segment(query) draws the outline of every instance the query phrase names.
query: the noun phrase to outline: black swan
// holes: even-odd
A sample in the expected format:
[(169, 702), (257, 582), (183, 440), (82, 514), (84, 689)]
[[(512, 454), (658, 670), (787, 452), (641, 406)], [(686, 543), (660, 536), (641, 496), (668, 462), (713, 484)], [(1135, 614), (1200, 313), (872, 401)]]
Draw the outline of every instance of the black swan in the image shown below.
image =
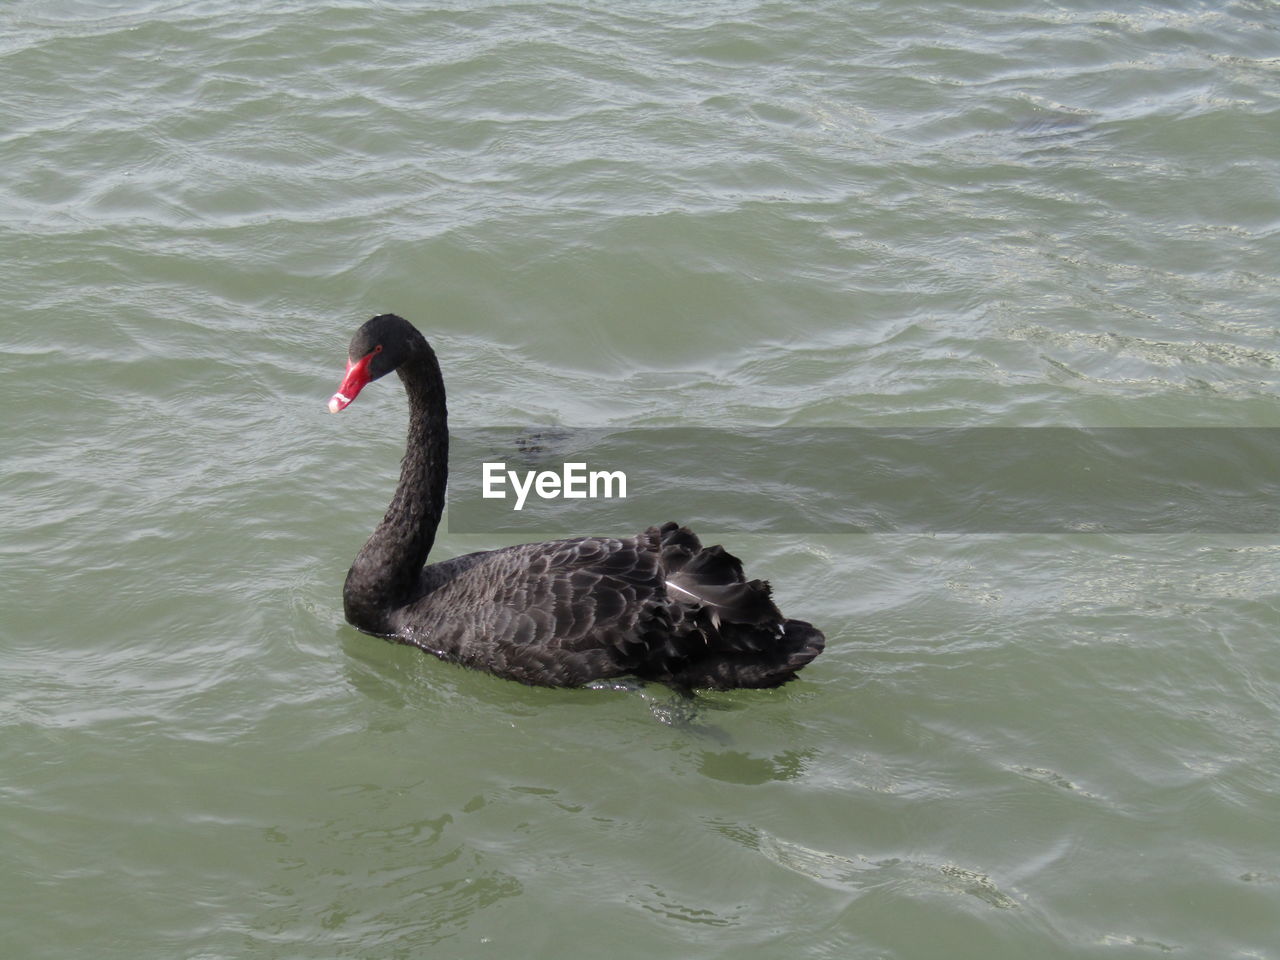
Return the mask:
[(381, 523), (355, 558), (343, 587), (346, 620), (362, 631), (413, 645), (444, 659), (531, 685), (566, 687), (622, 676), (661, 682), (686, 695), (695, 689), (772, 688), (787, 682), (824, 649), (824, 634), (807, 622), (784, 618), (771, 600), (768, 583), (744, 578), (740, 561), (717, 546), (703, 547), (693, 533), (671, 521), (630, 538), (587, 537), (521, 545), (464, 555), (425, 566), (444, 506), (448, 464), (448, 441), (445, 392), (438, 361), (426, 338), (411, 324), (395, 314), (383, 314), (364, 323), (351, 340), (345, 377), (328, 405), (334, 414), (348, 406), (368, 383), (396, 370), (409, 399), (409, 431), (399, 484)]

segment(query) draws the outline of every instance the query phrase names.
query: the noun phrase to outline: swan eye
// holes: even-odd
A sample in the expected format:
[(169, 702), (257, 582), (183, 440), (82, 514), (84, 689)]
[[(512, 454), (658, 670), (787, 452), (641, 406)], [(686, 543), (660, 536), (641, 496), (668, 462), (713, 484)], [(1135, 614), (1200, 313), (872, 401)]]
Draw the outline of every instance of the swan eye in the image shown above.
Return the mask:
[(383, 348), (382, 344), (377, 344), (371, 353), (376, 354), (382, 352)]

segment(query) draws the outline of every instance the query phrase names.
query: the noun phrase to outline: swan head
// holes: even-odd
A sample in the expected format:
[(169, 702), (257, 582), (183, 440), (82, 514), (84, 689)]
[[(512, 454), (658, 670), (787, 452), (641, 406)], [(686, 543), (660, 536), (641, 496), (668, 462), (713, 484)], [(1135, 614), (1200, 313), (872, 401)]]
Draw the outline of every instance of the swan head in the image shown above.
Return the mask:
[(395, 314), (384, 314), (372, 318), (357, 330), (350, 343), (346, 370), (339, 390), (329, 399), (328, 408), (331, 413), (339, 412), (347, 407), (367, 384), (395, 370), (415, 355), (425, 340), (412, 324)]

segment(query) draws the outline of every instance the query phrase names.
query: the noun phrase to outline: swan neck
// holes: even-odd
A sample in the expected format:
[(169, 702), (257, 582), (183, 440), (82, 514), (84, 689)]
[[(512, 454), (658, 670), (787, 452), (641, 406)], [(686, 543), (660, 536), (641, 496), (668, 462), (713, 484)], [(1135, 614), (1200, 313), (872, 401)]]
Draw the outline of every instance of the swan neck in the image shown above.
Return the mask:
[(432, 547), (444, 506), (448, 466), (447, 413), (443, 383), (436, 357), (424, 340), (415, 358), (402, 365), (398, 371), (409, 399), (409, 426), (399, 482), (383, 519), (353, 562), (344, 590), (344, 604), (349, 623), (373, 633), (393, 633), (392, 613), (416, 597), (424, 565)]

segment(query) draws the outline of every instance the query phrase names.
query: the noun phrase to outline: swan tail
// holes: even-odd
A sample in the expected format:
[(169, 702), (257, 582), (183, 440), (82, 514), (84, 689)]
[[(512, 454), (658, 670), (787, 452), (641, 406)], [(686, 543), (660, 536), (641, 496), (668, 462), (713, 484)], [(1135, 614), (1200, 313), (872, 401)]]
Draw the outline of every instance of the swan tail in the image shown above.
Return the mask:
[(665, 681), (677, 687), (719, 689), (776, 687), (789, 681), (822, 651), (826, 640), (821, 632), (805, 621), (785, 619), (774, 603), (768, 581), (746, 579), (741, 562), (719, 546), (703, 547), (694, 533), (672, 522), (647, 531), (659, 547), (667, 596), (671, 604), (666, 619), (673, 621), (658, 628), (667, 634), (660, 657)]
[(725, 690), (741, 688), (774, 688), (795, 679), (796, 673), (821, 653), (825, 644), (825, 636), (807, 621), (787, 620), (782, 623), (782, 635), (772, 637), (771, 642), (752, 650), (750, 645), (711, 651), (703, 657), (691, 660), (673, 673), (670, 681), (676, 688)]

